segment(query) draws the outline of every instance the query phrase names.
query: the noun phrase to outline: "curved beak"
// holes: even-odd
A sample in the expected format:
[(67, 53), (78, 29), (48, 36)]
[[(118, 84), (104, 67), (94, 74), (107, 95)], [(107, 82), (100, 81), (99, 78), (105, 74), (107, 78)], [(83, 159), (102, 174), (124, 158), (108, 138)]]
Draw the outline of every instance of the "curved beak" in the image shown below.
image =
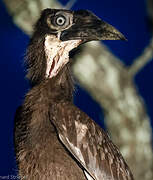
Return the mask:
[(65, 30), (62, 32), (61, 33), (60, 39), (63, 41), (72, 40), (77, 40), (79, 39), (85, 42), (96, 40), (127, 40), (122, 33), (121, 33), (115, 28), (111, 25), (98, 18), (98, 17), (89, 11), (87, 10), (81, 10), (77, 11), (74, 11), (73, 14), (73, 24), (70, 28)]

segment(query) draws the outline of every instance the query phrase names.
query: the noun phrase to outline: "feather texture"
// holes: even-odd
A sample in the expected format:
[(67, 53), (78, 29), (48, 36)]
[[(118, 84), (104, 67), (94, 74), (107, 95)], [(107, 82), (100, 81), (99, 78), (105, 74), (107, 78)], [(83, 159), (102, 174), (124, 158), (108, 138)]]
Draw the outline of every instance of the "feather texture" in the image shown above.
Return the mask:
[(70, 102), (62, 102), (64, 103), (59, 103), (54, 106), (53, 114), (51, 114), (51, 120), (55, 126), (57, 130), (58, 135), (60, 139), (65, 146), (82, 166), (83, 168), (93, 179), (98, 180), (104, 179), (111, 180), (132, 180), (133, 178), (131, 173), (128, 167), (118, 149), (112, 142), (107, 134), (91, 119), (83, 112), (76, 107)]

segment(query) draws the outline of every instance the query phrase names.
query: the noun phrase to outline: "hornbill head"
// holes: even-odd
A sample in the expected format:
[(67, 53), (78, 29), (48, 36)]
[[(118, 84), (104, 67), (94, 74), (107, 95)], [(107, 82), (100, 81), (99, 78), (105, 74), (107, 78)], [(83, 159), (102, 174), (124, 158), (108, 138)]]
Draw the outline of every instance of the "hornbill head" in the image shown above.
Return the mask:
[[(99, 18), (91, 12), (87, 10), (81, 10), (75, 11), (59, 9), (45, 9), (42, 13), (37, 23), (36, 22), (34, 37), (44, 37), (44, 43), (43, 45), (45, 54), (46, 62), (45, 78), (51, 78), (57, 75), (58, 73), (69, 60), (69, 52), (81, 44), (89, 41), (98, 40), (125, 40), (125, 37), (115, 28), (109, 24), (105, 22)], [(32, 38), (34, 42), (38, 43), (35, 38)], [(37, 69), (41, 68), (38, 67)], [(36, 50), (36, 45), (35, 48)]]

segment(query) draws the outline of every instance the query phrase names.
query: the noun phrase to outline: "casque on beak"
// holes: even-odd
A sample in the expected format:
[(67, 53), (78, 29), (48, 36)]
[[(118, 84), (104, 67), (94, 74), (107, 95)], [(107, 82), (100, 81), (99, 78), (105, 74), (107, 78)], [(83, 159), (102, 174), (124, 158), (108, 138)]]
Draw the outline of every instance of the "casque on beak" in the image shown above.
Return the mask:
[(73, 25), (68, 29), (64, 30), (61, 34), (60, 38), (62, 41), (73, 40), (81, 39), (84, 43), (85, 42), (96, 40), (126, 40), (126, 39), (122, 33), (121, 33), (115, 28), (111, 25), (105, 22), (89, 11), (87, 10), (78, 10), (80, 11), (75, 11), (73, 14)]

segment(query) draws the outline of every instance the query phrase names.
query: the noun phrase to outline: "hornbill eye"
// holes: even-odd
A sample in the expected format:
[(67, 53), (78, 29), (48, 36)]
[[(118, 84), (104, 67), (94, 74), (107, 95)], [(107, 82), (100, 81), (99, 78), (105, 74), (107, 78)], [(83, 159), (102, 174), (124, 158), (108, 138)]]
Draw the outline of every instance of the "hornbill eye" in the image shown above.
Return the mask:
[(58, 12), (57, 12), (55, 15), (51, 16), (47, 19), (47, 22), (49, 26), (51, 29), (52, 30), (60, 31), (68, 28), (72, 25), (73, 18), (72, 14), (65, 12), (60, 12), (62, 11)]
[(66, 22), (67, 19), (65, 19), (67, 18), (62, 15), (58, 16), (55, 18), (55, 23), (60, 26), (63, 26)]

